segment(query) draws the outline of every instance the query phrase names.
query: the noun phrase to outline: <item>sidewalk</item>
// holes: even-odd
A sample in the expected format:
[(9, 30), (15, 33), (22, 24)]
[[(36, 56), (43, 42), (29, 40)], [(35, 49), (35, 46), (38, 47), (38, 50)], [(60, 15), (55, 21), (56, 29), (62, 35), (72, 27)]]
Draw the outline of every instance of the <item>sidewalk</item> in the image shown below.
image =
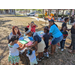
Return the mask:
[[(62, 26), (62, 22), (55, 22), (60, 28)], [(41, 21), (45, 22), (45, 20), (43, 18), (39, 18), (39, 21)], [(71, 25), (69, 25), (67, 24), (68, 29), (69, 29), (73, 26)], [(33, 18), (37, 20), (37, 17), (31, 17), (29, 18)], [(49, 23), (48, 22), (47, 20), (46, 23)], [(45, 27), (45, 24), (42, 25), (44, 25)], [(49, 24), (46, 24), (47, 25)]]

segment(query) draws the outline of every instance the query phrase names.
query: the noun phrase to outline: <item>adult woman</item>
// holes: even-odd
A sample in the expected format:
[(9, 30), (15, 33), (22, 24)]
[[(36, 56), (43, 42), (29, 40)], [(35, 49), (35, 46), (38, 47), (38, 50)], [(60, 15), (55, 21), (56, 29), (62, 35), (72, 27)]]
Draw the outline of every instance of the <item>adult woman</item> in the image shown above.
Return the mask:
[(42, 56), (43, 58), (43, 53), (45, 46), (45, 44), (41, 37), (38, 37), (40, 36), (36, 33), (32, 33), (26, 26), (25, 30), (25, 34), (30, 37), (32, 36), (34, 40), (34, 43), (29, 47), (35, 47), (37, 45), (38, 48), (37, 49), (38, 54), (39, 58), (38, 61), (41, 61)]
[(73, 50), (69, 51), (71, 53), (75, 53), (75, 22), (74, 22), (72, 27), (71, 30), (71, 40), (72, 38), (71, 46), (73, 46)]
[(56, 44), (60, 42), (63, 38), (63, 35), (62, 34), (55, 23), (54, 24), (54, 20), (51, 20), (49, 21), (51, 26), (49, 32), (50, 33), (52, 34), (53, 38), (51, 44), (51, 55), (53, 55), (55, 51), (56, 47)]
[(9, 42), (10, 42), (11, 37), (15, 35), (18, 36), (19, 36), (19, 39), (21, 37), (21, 33), (18, 28), (17, 26), (13, 26), (12, 28), (12, 32), (10, 34), (8, 38)]

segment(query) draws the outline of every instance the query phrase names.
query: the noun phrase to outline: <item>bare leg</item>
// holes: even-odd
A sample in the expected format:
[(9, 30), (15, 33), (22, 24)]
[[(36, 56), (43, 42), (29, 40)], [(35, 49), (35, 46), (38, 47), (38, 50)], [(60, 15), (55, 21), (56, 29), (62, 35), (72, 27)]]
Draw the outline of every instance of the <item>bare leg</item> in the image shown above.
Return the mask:
[(38, 53), (39, 60), (41, 57), (41, 53)]

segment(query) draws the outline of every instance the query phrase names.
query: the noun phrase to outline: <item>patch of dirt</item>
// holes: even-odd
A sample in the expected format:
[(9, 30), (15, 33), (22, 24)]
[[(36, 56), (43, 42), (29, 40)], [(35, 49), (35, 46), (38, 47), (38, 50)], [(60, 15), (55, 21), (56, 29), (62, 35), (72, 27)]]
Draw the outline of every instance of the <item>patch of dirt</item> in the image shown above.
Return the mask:
[[(29, 22), (34, 21), (35, 24), (38, 25), (38, 28), (36, 28), (36, 31), (43, 30), (44, 26), (42, 25), (45, 24), (45, 23), (41, 21), (37, 21), (34, 19), (27, 17), (21, 17), (7, 16), (4, 15), (0, 16), (0, 65), (10, 65), (10, 63), (8, 63), (8, 58), (9, 52), (8, 45), (7, 36), (11, 33), (13, 25), (14, 26), (18, 26), (23, 36), (24, 32), (24, 27), (28, 25), (28, 23), (31, 23)], [(64, 48), (66, 49), (62, 52), (58, 49), (58, 45), (57, 44), (56, 53), (52, 56), (51, 56), (48, 58), (46, 58), (40, 62), (39, 61), (39, 65), (75, 65), (75, 55), (74, 54), (70, 54), (68, 53), (68, 49)], [(26, 58), (22, 56), (20, 56), (21, 58), (21, 60), (19, 64), (22, 65), (26, 65), (30, 63), (26, 61), (29, 61), (28, 58)], [(68, 32), (69, 34), (67, 38), (65, 46), (69, 46), (71, 42), (71, 38), (70, 35), (71, 37), (70, 31)], [(48, 50), (50, 51), (51, 50), (51, 46), (50, 45)]]

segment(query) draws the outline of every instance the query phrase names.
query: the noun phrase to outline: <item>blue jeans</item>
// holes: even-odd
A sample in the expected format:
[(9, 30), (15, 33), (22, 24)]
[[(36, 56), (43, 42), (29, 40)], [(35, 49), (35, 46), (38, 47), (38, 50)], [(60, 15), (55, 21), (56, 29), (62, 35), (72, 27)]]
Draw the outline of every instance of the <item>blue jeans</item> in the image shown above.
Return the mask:
[(61, 36), (57, 38), (53, 38), (51, 44), (54, 45), (55, 45), (61, 41), (62, 41), (63, 37), (63, 35), (61, 35)]
[(66, 40), (62, 40), (60, 43), (61, 50), (62, 49), (64, 49), (65, 41)]

